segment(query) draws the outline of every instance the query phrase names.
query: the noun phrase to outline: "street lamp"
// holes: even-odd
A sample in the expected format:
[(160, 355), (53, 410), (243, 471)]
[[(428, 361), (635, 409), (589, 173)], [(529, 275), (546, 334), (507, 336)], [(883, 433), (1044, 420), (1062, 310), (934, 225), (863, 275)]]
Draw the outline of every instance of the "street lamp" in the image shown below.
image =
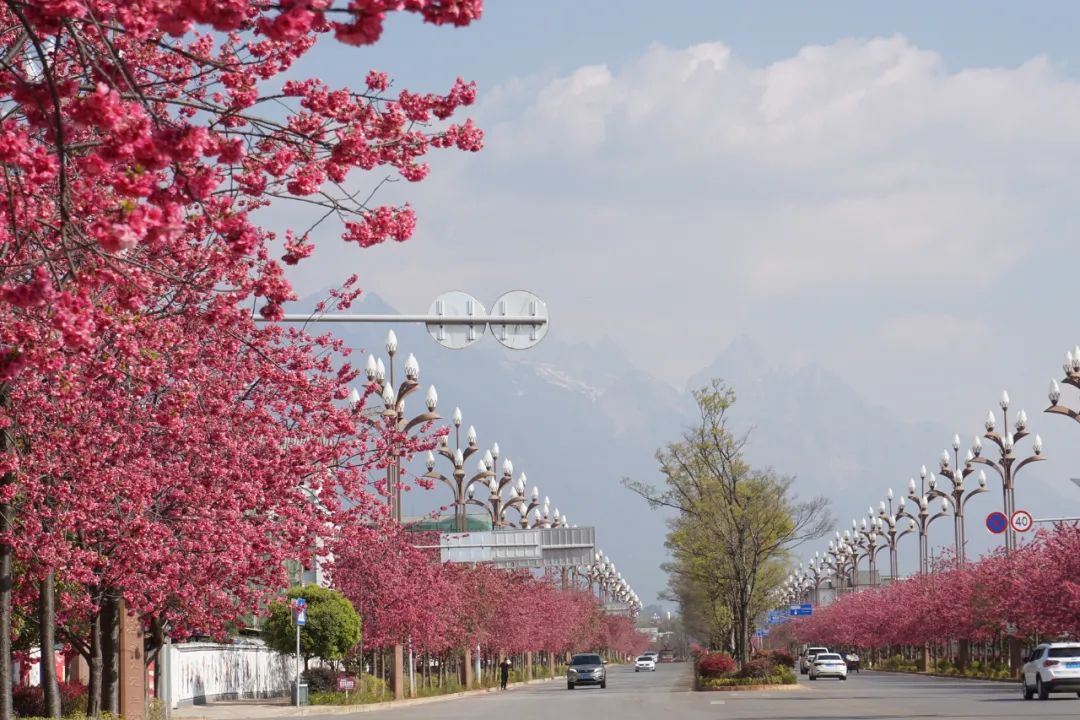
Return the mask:
[(427, 410), (409, 419), (405, 411), (405, 399), (419, 388), (419, 365), (415, 357), (410, 353), (404, 364), (405, 379), (395, 391), (395, 359), (398, 348), (396, 335), (392, 329), (387, 335), (386, 348), (389, 359), (389, 373), (381, 360), (369, 354), (365, 371), (369, 382), (378, 383), (384, 406), (382, 416), (396, 435), (391, 442), (392, 461), (387, 466), (387, 494), (392, 518), (400, 523), (402, 517), (400, 476), (401, 454), (394, 446), (398, 438), (405, 436), (415, 428), (440, 419), (436, 411), (438, 396), (434, 386), (429, 386), (425, 399)]
[[(530, 498), (526, 499), (527, 476), (522, 471), (517, 481), (513, 482), (513, 464), (506, 458), (503, 464), (503, 475), (497, 480), (493, 477), (489, 479), (487, 485), (489, 493), (486, 502), (476, 501), (470, 493), (468, 502), (485, 507), (492, 520), (493, 529), (509, 528), (515, 525), (521, 528), (550, 528), (567, 527), (569, 524), (566, 516), (561, 514), (557, 507), (552, 513), (549, 498), (545, 496), (542, 505), (539, 500), (539, 489), (534, 487)], [(515, 524), (509, 520), (507, 514), (510, 509), (518, 513), (518, 520)], [(509, 499), (503, 499), (502, 493), (505, 488), (509, 488)], [(533, 516), (531, 526), (529, 516)]]
[(954, 517), (954, 539), (956, 556), (958, 564), (963, 565), (966, 560), (966, 531), (964, 517), (964, 509), (968, 501), (974, 496), (987, 491), (985, 471), (979, 470), (977, 487), (965, 492), (964, 479), (975, 470), (971, 465), (975, 459), (974, 450), (968, 450), (962, 469), (959, 463), (960, 438), (957, 434), (953, 436), (951, 466), (949, 452), (943, 450), (940, 462), (940, 474), (949, 480), (951, 487), (947, 492), (936, 488), (936, 483), (932, 478), (928, 495), (931, 500), (937, 497), (947, 498)]
[(815, 551), (815, 557), (809, 561), (805, 575), (809, 582), (812, 583), (813, 597), (813, 602), (815, 606), (820, 605), (820, 586), (828, 577), (828, 571), (824, 565), (818, 553)]
[[(1010, 433), (1008, 421), (1009, 396), (1007, 392), (1003, 392), (999, 405), (1003, 411), (1002, 422), (1003, 432), (1000, 434), (995, 431), (996, 421), (993, 411), (989, 412), (984, 424), (986, 431), (983, 437), (991, 441), (998, 448), (999, 457), (996, 461), (983, 457), (981, 440), (976, 436), (971, 450), (972, 462), (984, 465), (994, 470), (1002, 480), (1004, 507), (1004, 513), (1010, 521), (1015, 510), (1015, 492), (1014, 488), (1016, 474), (1026, 465), (1043, 460), (1041, 438), (1036, 434), (1032, 446), (1032, 455), (1020, 460), (1015, 453), (1015, 444), (1028, 435), (1026, 413), (1021, 409), (1014, 422), (1014, 430)], [(1005, 532), (1006, 552), (1010, 553), (1016, 548), (1016, 535), (1009, 522)]]
[[(478, 506), (486, 510), (491, 520), (493, 529), (497, 530), (507, 525), (505, 517), (507, 504), (502, 497), (502, 491), (504, 487), (513, 485), (513, 464), (508, 458), (504, 458), (501, 477), (496, 477), (492, 471), (494, 465), (484, 465), (489, 471), (487, 482), (488, 496), (484, 501), (478, 500), (474, 497), (474, 488), (468, 486), (466, 503)], [(497, 447), (491, 454), (493, 463), (497, 452)]]
[(503, 514), (504, 525), (509, 526), (514, 524), (505, 521), (505, 511), (512, 509), (518, 513), (517, 526), (523, 529), (531, 528), (568, 527), (569, 522), (566, 516), (560, 514), (557, 508), (552, 514), (550, 506), (550, 499), (545, 496), (543, 502), (540, 501), (540, 491), (538, 487), (532, 486), (530, 495), (528, 488), (528, 478), (523, 471), (519, 476), (516, 484), (510, 486), (510, 499), (504, 503)]
[(820, 585), (827, 579), (828, 575), (823, 565), (820, 564), (820, 555), (815, 552), (815, 557), (810, 559), (805, 568), (800, 561), (797, 571), (789, 575), (789, 585), (798, 590), (804, 602), (811, 602), (815, 605), (819, 604), (820, 599), (819, 594)]
[(918, 529), (919, 537), (919, 553), (920, 573), (924, 574), (928, 573), (928, 535), (929, 527), (935, 520), (948, 514), (949, 510), (948, 501), (943, 498), (941, 510), (931, 514), (929, 507), (929, 498), (924, 494), (920, 497), (916, 492), (916, 488), (913, 478), (909, 483), (909, 493), (908, 498), (916, 502), (916, 513), (912, 513), (905, 509), (905, 499), (901, 496), (896, 516), (909, 518), (912, 522), (914, 529)]
[(436, 450), (438, 456), (449, 460), (453, 467), (451, 477), (447, 477), (436, 470), (436, 454), (429, 451), (426, 460), (427, 471), (424, 477), (444, 482), (452, 490), (456, 531), (464, 533), (467, 529), (466, 497), (474, 484), (484, 482), (493, 476), (482, 459), (477, 466), (477, 472), (470, 477), (466, 478), (465, 464), (478, 450), (476, 430), (470, 425), (466, 432), (466, 445), (462, 449), (461, 438), (462, 415), (459, 408), (455, 408), (452, 419), (455, 430), (455, 446), (452, 451), (445, 435)]
[(843, 585), (850, 581), (850, 571), (848, 566), (851, 559), (850, 550), (842, 540), (839, 532), (837, 532), (835, 541), (829, 541), (826, 556), (832, 561), (826, 560), (827, 566), (831, 569), (835, 583), (837, 596), (839, 596)]
[[(898, 528), (899, 515), (893, 509), (894, 494), (891, 488), (887, 490), (887, 500), (888, 506), (886, 510), (886, 501), (880, 501), (879, 506), (879, 520), (885, 525), (883, 536), (890, 551), (890, 563), (891, 581), (895, 582), (898, 578), (898, 543), (899, 539), (915, 530), (915, 522), (910, 520), (907, 529)], [(904, 502), (901, 498), (900, 508)]]
[(861, 529), (859, 524), (856, 520), (852, 520), (853, 532), (857, 539), (857, 543), (864, 548), (865, 554), (869, 561), (869, 568), (870, 586), (877, 586), (876, 556), (878, 549), (878, 528), (876, 524), (868, 523), (867, 518), (862, 518)]

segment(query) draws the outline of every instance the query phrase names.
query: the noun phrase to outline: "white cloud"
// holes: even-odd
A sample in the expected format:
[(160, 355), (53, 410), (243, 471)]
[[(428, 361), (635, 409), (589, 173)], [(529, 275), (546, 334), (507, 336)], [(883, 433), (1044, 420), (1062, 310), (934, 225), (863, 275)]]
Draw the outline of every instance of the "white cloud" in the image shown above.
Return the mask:
[[(992, 277), (1002, 272), (1040, 241), (1027, 233), (1033, 220), (1060, 206), (1067, 191), (1076, 190), (1071, 171), (1080, 155), (1080, 88), (1060, 77), (1045, 59), (1035, 59), (1019, 68), (948, 71), (937, 54), (916, 48), (902, 38), (879, 38), (803, 48), (796, 56), (759, 68), (742, 63), (721, 43), (676, 50), (655, 45), (626, 69), (589, 66), (551, 81), (533, 97), (520, 97), (525, 110), (496, 120), (489, 143), (500, 179), (524, 178), (519, 192), (510, 181), (496, 191), (506, 207), (541, 201), (528, 175), (553, 174), (578, 193), (559, 197), (565, 216), (607, 214), (613, 203), (639, 233), (586, 239), (586, 243), (646, 245), (658, 216), (681, 221), (664, 240), (667, 248), (687, 256), (713, 252), (729, 269), (730, 278), (756, 294), (795, 293), (836, 281), (874, 286), (927, 285), (975, 276)], [(559, 234), (578, 247), (582, 240), (575, 226), (565, 225)]]
[[(880, 328), (896, 315), (953, 316), (963, 325), (981, 312), (980, 304), (1039, 279), (1018, 273), (1038, 251), (1052, 246), (1059, 262), (1080, 262), (1072, 237), (1080, 148), (1080, 87), (1041, 56), (1016, 67), (950, 69), (938, 54), (893, 37), (844, 40), (828, 46), (807, 46), (793, 56), (762, 66), (747, 63), (720, 42), (678, 49), (655, 45), (626, 66), (588, 65), (556, 77), (516, 77), (484, 93), (475, 115), (488, 134), (485, 152), (473, 156), (438, 155), (430, 178), (417, 186), (398, 183), (382, 199), (411, 199), (421, 218), (416, 239), (354, 256), (364, 284), (406, 310), (425, 309), (437, 291), (460, 287), (488, 300), (511, 286), (533, 289), (548, 300), (555, 334), (572, 341), (607, 333), (675, 386), (708, 363), (732, 337), (745, 331), (772, 349), (794, 345), (808, 358), (831, 357), (834, 347), (865, 339), (886, 348)], [(303, 271), (310, 279), (341, 270), (341, 258), (331, 258), (332, 266), (317, 259)], [(998, 309), (1000, 323), (1025, 323), (1022, 306)]]

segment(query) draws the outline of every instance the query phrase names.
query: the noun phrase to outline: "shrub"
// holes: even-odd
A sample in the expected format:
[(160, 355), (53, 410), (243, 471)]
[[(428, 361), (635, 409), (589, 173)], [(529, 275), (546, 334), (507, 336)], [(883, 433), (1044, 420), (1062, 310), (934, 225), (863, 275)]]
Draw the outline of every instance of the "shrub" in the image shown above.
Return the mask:
[(901, 655), (895, 655), (881, 661), (879, 668), (883, 670), (911, 672), (917, 671), (917, 663), (905, 660)]
[(13, 709), (15, 715), (21, 717), (41, 717), (45, 715), (43, 692), (41, 686), (31, 686), (17, 685), (12, 689)]
[(702, 677), (709, 678), (715, 678), (732, 673), (737, 667), (734, 659), (726, 653), (708, 653), (700, 656), (697, 665), (698, 672)]
[[(348, 694), (348, 705), (364, 704), (392, 699), (392, 693), (388, 691), (385, 680), (365, 674), (357, 678), (359, 687)], [(308, 702), (312, 705), (342, 705), (346, 703), (346, 693), (338, 692), (335, 685), (334, 691), (328, 691), (310, 692)], [(447, 688), (444, 692), (451, 692), (461, 689), (455, 685), (453, 689)]]
[(764, 680), (773, 674), (774, 665), (769, 658), (760, 656), (748, 660), (738, 672), (735, 676), (741, 678)]
[(761, 660), (769, 664), (770, 669), (780, 667), (795, 667), (795, 659), (790, 652), (780, 649), (775, 650), (767, 650), (755, 651), (751, 658), (755, 660)]
[(789, 651), (780, 649), (770, 651), (770, 656), (774, 664), (773, 665), (791, 668), (795, 666), (795, 658)]
[(699, 687), (703, 689), (723, 687), (761, 685), (783, 685), (796, 684), (797, 680), (793, 671), (788, 668), (781, 668), (775, 673), (764, 678), (758, 677), (732, 677), (704, 678), (699, 681)]
[(797, 683), (797, 679), (793, 667), (782, 666), (777, 668), (771, 679), (779, 684), (793, 684)]
[(309, 687), (309, 693), (337, 692), (337, 679), (340, 673), (328, 667), (315, 667), (304, 671), (302, 674), (302, 681), (307, 683)]
[[(12, 694), (14, 714), (19, 717), (41, 717), (45, 715), (43, 689), (39, 686), (26, 686), (18, 685), (13, 688)], [(76, 683), (59, 683), (61, 702), (61, 713), (65, 716), (85, 713), (86, 707), (86, 687)]]

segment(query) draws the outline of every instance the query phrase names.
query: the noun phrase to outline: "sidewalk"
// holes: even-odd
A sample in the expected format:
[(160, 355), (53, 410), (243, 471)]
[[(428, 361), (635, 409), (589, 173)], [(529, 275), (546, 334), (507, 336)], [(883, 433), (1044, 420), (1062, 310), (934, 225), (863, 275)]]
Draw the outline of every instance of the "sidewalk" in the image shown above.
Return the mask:
[[(199, 705), (187, 705), (172, 710), (171, 717), (186, 720), (259, 720), (265, 718), (290, 718), (294, 717), (362, 713), (440, 702), (494, 692), (499, 692), (499, 688), (485, 688), (437, 696), (355, 705), (313, 705), (298, 707), (292, 706), (286, 698), (263, 700), (242, 700), (220, 701)], [(541, 678), (525, 682), (510, 683), (509, 690), (532, 684), (552, 682), (553, 678)]]

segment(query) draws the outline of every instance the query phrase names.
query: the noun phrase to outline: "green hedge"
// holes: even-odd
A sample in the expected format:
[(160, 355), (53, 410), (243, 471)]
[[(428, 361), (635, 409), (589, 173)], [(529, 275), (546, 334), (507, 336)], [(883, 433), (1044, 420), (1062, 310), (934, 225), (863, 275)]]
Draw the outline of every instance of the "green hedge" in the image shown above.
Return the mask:
[(737, 677), (705, 678), (699, 679), (699, 687), (706, 688), (730, 687), (762, 685), (787, 685), (796, 684), (797, 680), (793, 672), (786, 668), (767, 677), (751, 677), (741, 678)]

